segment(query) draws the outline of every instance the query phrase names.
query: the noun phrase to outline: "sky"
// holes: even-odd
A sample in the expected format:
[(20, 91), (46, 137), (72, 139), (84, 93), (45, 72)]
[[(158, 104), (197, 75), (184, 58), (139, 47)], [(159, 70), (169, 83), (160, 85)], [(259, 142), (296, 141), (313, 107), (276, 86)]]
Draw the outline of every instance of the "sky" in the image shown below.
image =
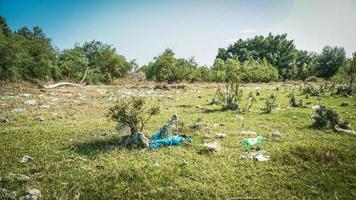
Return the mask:
[(75, 43), (82, 44), (87, 41), (96, 40), (111, 44), (117, 49), (118, 53), (123, 55), (129, 59), (136, 59), (140, 65), (147, 64), (167, 48), (172, 48), (178, 57), (189, 58), (194, 56), (199, 65), (212, 65), (219, 48), (225, 48), (239, 38), (250, 38), (256, 35), (266, 35), (270, 32), (275, 34), (288, 33), (288, 39), (293, 39), (298, 49), (320, 52), (325, 45), (338, 46), (344, 47), (349, 57), (356, 51), (356, 0), (200, 0), (79, 0), (0, 0), (0, 15), (5, 17), (10, 27), (14, 30), (24, 26), (30, 27), (40, 26), (48, 37), (52, 38), (52, 43), (60, 49), (72, 48)]

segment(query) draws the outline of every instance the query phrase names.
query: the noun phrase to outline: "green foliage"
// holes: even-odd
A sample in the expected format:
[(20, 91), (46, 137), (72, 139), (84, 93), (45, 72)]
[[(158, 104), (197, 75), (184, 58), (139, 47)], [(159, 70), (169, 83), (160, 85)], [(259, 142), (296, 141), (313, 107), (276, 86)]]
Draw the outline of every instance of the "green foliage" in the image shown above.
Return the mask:
[(114, 106), (109, 109), (108, 117), (117, 122), (129, 127), (131, 134), (136, 134), (134, 133), (143, 132), (144, 126), (153, 115), (158, 115), (161, 109), (157, 106), (148, 107), (145, 102), (145, 98), (133, 96), (129, 98), (131, 99), (118, 101)]
[(63, 79), (80, 80), (83, 76), (87, 68), (89, 69), (88, 75), (86, 81), (90, 83), (108, 83), (117, 78), (122, 77), (132, 70), (133, 63), (127, 62), (124, 57), (116, 53), (116, 49), (111, 46), (97, 41), (86, 42), (82, 47), (78, 46), (73, 49), (64, 50), (63, 52), (56, 52), (49, 38), (43, 33), (42, 29), (36, 26), (31, 29), (23, 27), (13, 33), (7, 24), (5, 18), (0, 17), (0, 79), (13, 81), (24, 80), (35, 82), (41, 80), (56, 80)]
[(143, 69), (148, 79), (157, 81), (161, 82), (166, 81), (170, 83), (175, 82), (180, 82), (184, 80), (191, 81), (197, 78), (195, 76), (197, 65), (193, 58), (188, 60), (181, 58), (175, 58), (175, 54), (172, 50), (168, 48), (160, 55), (154, 59), (154, 61), (143, 67)]
[(322, 53), (318, 56), (317, 61), (316, 70), (315, 68), (316, 74), (320, 77), (322, 77), (328, 79), (334, 75), (338, 70), (339, 68), (345, 64), (346, 58), (346, 54), (344, 48), (326, 46), (325, 48), (324, 46)]
[(59, 56), (59, 62), (58, 64), (61, 71), (61, 76), (65, 79), (77, 80), (78, 81), (82, 79), (84, 75), (89, 63), (87, 58), (84, 55), (80, 49), (76, 48), (77, 49), (72, 49), (64, 50)]
[(278, 70), (274, 68), (271, 64), (268, 63), (266, 59), (264, 59), (260, 62), (256, 62), (255, 60), (249, 60), (245, 62), (244, 62), (243, 66), (242, 81), (245, 82), (263, 82), (278, 81)]
[(352, 91), (355, 83), (356, 75), (356, 52), (354, 52), (352, 58), (347, 60), (345, 65), (341, 66), (335, 75), (333, 76), (332, 80), (334, 83), (347, 84), (349, 89), (351, 93)]
[(223, 111), (224, 110), (239, 110), (239, 100), (241, 99), (243, 92), (241, 88), (240, 90), (240, 84), (237, 82), (229, 82), (225, 84), (225, 90), (221, 90), (220, 87), (216, 92), (216, 96), (218, 100), (219, 103), (221, 103)]
[[(116, 53), (116, 50), (111, 45), (105, 44), (99, 41), (90, 41), (92, 42), (87, 42), (82, 45), (84, 46), (78, 46), (74, 49), (81, 51), (88, 61), (89, 74), (87, 79), (89, 83), (111, 83), (114, 79), (122, 77), (132, 70), (133, 66), (132, 63), (126, 61), (125, 57)], [(82, 59), (80, 55), (78, 59)], [(83, 71), (82, 69), (79, 70)]]
[(220, 82), (261, 82), (278, 81), (278, 71), (272, 65), (268, 63), (266, 59), (262, 59), (260, 62), (250, 59), (246, 61), (241, 64), (238, 60), (234, 59), (230, 59), (230, 58), (225, 61), (219, 58), (217, 58), (214, 63), (212, 70), (215, 76), (214, 76), (213, 80)]
[(296, 62), (297, 72), (296, 77), (303, 80), (313, 75), (317, 62), (317, 54), (305, 51), (298, 51), (297, 54)]
[(277, 95), (273, 94), (272, 94), (268, 96), (267, 96), (263, 99), (265, 99), (265, 108), (264, 106), (261, 110), (265, 113), (271, 113), (272, 109), (276, 107), (275, 100), (276, 102)]
[(282, 79), (292, 79), (296, 78), (296, 74), (297, 72), (295, 62), (296, 62), (297, 54), (293, 40), (287, 40), (287, 34), (277, 35), (275, 36), (270, 33), (267, 37), (261, 36), (255, 36), (254, 38), (245, 40), (240, 39), (226, 49), (219, 49), (218, 54), (216, 58), (221, 58), (219, 59), (226, 60), (232, 58), (238, 59), (240, 62), (244, 62), (248, 60), (253, 59), (257, 61), (264, 59), (273, 66), (277, 68)]

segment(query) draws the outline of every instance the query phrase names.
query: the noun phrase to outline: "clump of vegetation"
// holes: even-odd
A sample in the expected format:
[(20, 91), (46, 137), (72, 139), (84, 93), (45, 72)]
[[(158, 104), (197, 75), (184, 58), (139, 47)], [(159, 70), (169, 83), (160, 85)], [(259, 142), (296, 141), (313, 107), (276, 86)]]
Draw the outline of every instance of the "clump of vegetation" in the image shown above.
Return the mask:
[(235, 111), (239, 109), (239, 100), (241, 99), (243, 91), (240, 88), (240, 84), (236, 82), (230, 82), (225, 85), (225, 90), (223, 91), (220, 89), (217, 90), (218, 101), (221, 102), (222, 106), (222, 108), (224, 111), (229, 110), (235, 110)]
[(108, 117), (117, 122), (119, 127), (127, 126), (131, 132), (127, 135), (123, 136), (122, 140), (123, 142), (123, 146), (132, 146), (139, 141), (139, 145), (147, 146), (148, 142), (147, 138), (144, 137), (143, 130), (145, 125), (152, 116), (159, 114), (160, 110), (159, 106), (147, 106), (143, 97), (132, 96), (129, 100), (123, 101), (118, 101), (114, 106), (109, 109)]
[(328, 127), (336, 130), (339, 128), (348, 130), (352, 130), (350, 126), (349, 125), (349, 121), (347, 120), (342, 120), (337, 112), (333, 110), (332, 109), (320, 104), (318, 108), (315, 110), (315, 114), (310, 117), (314, 120), (313, 127), (319, 127), (317, 128)]
[(299, 101), (298, 103), (297, 100), (297, 99), (295, 95), (293, 93), (290, 99), (289, 106), (292, 107), (303, 107), (303, 102), (301, 98)]
[(278, 95), (272, 94), (264, 98), (265, 100), (265, 106), (262, 108), (260, 109), (265, 113), (271, 113), (272, 109), (276, 107), (277, 107), (275, 103), (277, 96)]

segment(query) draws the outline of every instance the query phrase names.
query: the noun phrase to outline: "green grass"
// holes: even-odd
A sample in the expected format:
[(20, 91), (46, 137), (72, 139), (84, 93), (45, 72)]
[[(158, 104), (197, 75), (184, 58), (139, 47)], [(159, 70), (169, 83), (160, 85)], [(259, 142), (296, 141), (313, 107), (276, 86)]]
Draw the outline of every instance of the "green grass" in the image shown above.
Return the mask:
[[(275, 91), (276, 84), (262, 84), (262, 96), (277, 92), (277, 104), (281, 107), (280, 111), (273, 110), (271, 114), (262, 114), (259, 108), (263, 106), (263, 100), (258, 100), (249, 113), (223, 112), (219, 111), (219, 106), (208, 105), (217, 86), (210, 84), (189, 85), (188, 89), (153, 92), (148, 89), (131, 89), (115, 86), (87, 86), (83, 88), (60, 88), (43, 92), (31, 86), (8, 85), (1, 88), (1, 92), (12, 91), (17, 95), (22, 92), (33, 94), (29, 97), (21, 97), (0, 100), (1, 113), (11, 121), (0, 125), (0, 177), (6, 177), (9, 173), (24, 174), (32, 178), (28, 181), (21, 181), (3, 178), (0, 182), (0, 186), (23, 196), (28, 188), (34, 187), (41, 190), (43, 199), (218, 199), (241, 198), (282, 199), (356, 199), (356, 137), (334, 132), (327, 129), (312, 129), (310, 116), (315, 112), (310, 108), (288, 108), (290, 87), (281, 85), (279, 91)], [(106, 114), (113, 101), (108, 100), (109, 95), (118, 98), (130, 92), (135, 93), (144, 92), (152, 102), (158, 102), (162, 108), (161, 114), (152, 118), (145, 129), (146, 134), (153, 133), (169, 120), (173, 114), (177, 114), (186, 126), (193, 124), (197, 118), (202, 117), (204, 124), (210, 125), (211, 131), (195, 131), (187, 129), (186, 134), (193, 137), (193, 143), (153, 150), (145, 149), (128, 150), (118, 147), (118, 136), (113, 127), (115, 123), (108, 120)], [(255, 131), (268, 139), (257, 147), (270, 153), (271, 161), (261, 162), (254, 160), (241, 159), (240, 155), (255, 149), (246, 150), (242, 145), (242, 140), (251, 136), (238, 134), (241, 129)], [(352, 127), (356, 127), (356, 99), (336, 97), (321, 97), (320, 101), (336, 109), (342, 117), (350, 117)], [(214, 154), (202, 154), (203, 143), (217, 140), (222, 148)], [(316, 106), (319, 101), (316, 97), (305, 98), (297, 92), (297, 98)], [(27, 99), (36, 99), (40, 104), (32, 107), (22, 104)], [(278, 140), (271, 137), (271, 132), (277, 129), (281, 131), (282, 138)], [(23, 164), (19, 162), (23, 155), (29, 155), (35, 159)], [(250, 90), (254, 90), (255, 85), (246, 85), (244, 89), (244, 100)], [(25, 113), (12, 113), (11, 108), (27, 108)], [(219, 132), (227, 133), (224, 139), (215, 139), (214, 134)], [(39, 105), (54, 103), (49, 109), (41, 109)], [(351, 104), (346, 107), (339, 107), (340, 103), (346, 101)], [(96, 89), (107, 89), (109, 93), (101, 94)], [(40, 116), (46, 119), (42, 122), (36, 120)], [(211, 109), (214, 111), (206, 114), (204, 109)], [(239, 116), (244, 116), (242, 122)], [(173, 100), (165, 97), (172, 96)], [(52, 101), (53, 97), (59, 100)]]

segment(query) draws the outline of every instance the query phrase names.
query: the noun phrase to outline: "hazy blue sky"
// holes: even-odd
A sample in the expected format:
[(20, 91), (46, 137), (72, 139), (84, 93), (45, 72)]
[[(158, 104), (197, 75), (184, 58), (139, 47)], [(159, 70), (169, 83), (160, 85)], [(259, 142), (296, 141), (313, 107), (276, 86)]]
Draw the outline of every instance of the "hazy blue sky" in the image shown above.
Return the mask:
[(110, 0), (0, 0), (0, 15), (5, 16), (13, 29), (17, 29), (23, 26), (31, 27), (37, 25), (41, 27), (48, 36), (52, 38), (53, 44), (61, 49), (73, 47), (75, 42), (81, 43), (95, 39), (109, 43), (114, 45), (119, 53), (130, 59), (136, 58), (139, 64), (146, 64), (168, 47), (172, 47), (178, 57), (195, 57), (199, 64), (211, 65), (216, 55), (218, 48), (225, 47), (238, 38), (245, 38), (270, 32), (275, 33), (288, 33), (290, 39), (294, 39), (297, 48), (320, 52), (324, 45), (331, 45), (344, 46), (349, 56), (356, 48), (356, 0), (263, 0), (133, 0), (128, 1)]

